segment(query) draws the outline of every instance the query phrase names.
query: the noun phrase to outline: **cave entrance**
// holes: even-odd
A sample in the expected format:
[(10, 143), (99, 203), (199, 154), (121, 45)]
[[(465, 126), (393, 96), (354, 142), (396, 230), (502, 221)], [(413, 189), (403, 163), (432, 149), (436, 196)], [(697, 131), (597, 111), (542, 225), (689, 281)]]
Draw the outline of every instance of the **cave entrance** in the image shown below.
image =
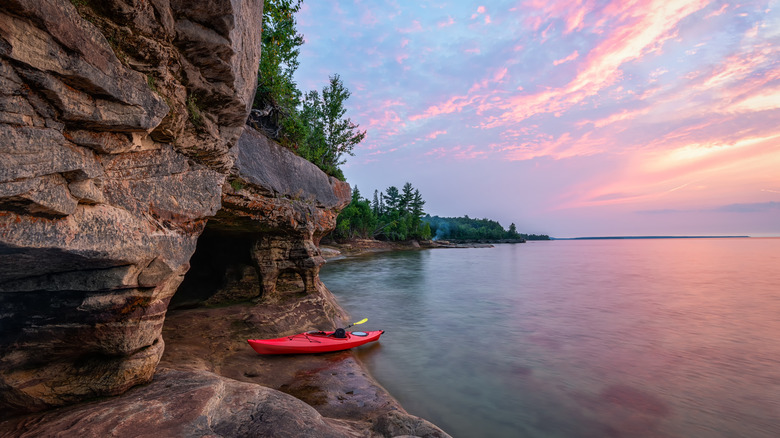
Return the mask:
[(196, 307), (206, 305), (244, 301), (258, 297), (262, 294), (261, 283), (261, 276), (252, 257), (252, 246), (254, 239), (247, 233), (228, 231), (207, 224), (205, 229), (198, 240), (196, 250), (190, 261), (190, 268), (170, 303), (169, 309)]

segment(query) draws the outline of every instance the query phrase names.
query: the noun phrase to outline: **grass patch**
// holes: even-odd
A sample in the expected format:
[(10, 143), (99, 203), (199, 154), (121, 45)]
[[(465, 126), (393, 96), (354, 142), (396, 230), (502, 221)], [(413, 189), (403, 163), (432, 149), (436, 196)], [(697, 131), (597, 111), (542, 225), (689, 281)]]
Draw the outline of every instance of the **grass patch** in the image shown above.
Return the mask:
[(203, 123), (203, 116), (200, 108), (197, 103), (197, 98), (194, 94), (190, 94), (186, 101), (186, 105), (189, 115), (190, 120), (196, 127), (200, 127)]
[(153, 76), (147, 73), (146, 77), (147, 81), (147, 84), (150, 90), (156, 93), (158, 92), (158, 90), (156, 86), (156, 78)]
[(235, 179), (229, 182), (234, 191), (238, 192), (239, 191), (243, 189), (244, 187), (243, 183), (239, 180), (237, 179)]

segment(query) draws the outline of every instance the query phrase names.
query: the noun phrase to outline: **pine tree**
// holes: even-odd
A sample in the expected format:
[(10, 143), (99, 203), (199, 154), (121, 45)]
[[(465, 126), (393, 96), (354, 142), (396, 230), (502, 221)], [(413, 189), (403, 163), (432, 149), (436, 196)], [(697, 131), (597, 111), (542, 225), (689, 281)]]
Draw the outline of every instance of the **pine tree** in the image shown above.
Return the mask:
[(351, 94), (343, 84), (338, 74), (329, 77), (329, 83), (322, 91), (322, 111), (326, 142), (328, 149), (326, 156), (327, 163), (335, 167), (345, 163), (342, 158), (344, 154), (353, 155), (354, 146), (360, 143), (365, 137), (367, 131), (358, 131), (359, 126), (348, 118), (344, 118), (346, 111), (344, 104)]
[(383, 195), (385, 208), (385, 213), (397, 212), (399, 208), (400, 199), (400, 195), (397, 187), (391, 186), (386, 189), (385, 195)]
[(408, 182), (403, 185), (401, 197), (399, 203), (399, 209), (406, 212), (411, 212), (411, 204), (413, 199), (414, 191), (412, 184)]

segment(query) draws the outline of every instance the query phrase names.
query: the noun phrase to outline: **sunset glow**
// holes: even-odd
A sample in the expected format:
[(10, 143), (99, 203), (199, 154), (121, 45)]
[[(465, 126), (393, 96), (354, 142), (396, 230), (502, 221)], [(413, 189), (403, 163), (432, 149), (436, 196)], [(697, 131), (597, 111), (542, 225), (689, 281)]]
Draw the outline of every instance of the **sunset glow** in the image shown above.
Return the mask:
[(369, 133), (343, 169), (348, 181), (370, 199), (374, 190), (411, 182), (424, 195), (426, 212), (434, 215), (484, 217), (497, 220), (506, 227), (514, 221), (519, 231), (565, 237), (596, 235), (780, 235), (780, 9), (775, 1), (733, 2), (695, 0), (617, 1), (574, 0), (558, 1), (431, 2), (353, 1), (333, 5), (329, 2), (306, 2), (298, 16), (298, 28), (305, 38), (296, 79), (302, 91), (323, 87), (329, 74), (339, 73), (351, 93), (348, 116)]

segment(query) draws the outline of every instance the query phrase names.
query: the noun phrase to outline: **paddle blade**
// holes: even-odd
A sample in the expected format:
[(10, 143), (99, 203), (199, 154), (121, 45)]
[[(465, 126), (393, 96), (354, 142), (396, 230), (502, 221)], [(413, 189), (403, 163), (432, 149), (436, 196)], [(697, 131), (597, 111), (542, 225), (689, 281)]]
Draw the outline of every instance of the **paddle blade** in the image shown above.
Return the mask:
[(353, 323), (353, 325), (357, 325), (362, 324), (368, 321), (368, 318), (365, 318), (357, 322)]

